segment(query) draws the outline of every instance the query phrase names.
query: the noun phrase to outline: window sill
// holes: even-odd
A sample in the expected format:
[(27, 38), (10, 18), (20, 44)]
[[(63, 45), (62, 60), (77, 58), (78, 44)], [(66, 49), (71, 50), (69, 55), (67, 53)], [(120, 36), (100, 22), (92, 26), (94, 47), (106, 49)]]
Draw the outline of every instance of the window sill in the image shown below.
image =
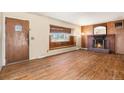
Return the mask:
[(51, 48), (48, 50), (53, 50), (66, 48), (73, 47), (77, 45), (70, 45), (68, 46), (64, 46)]

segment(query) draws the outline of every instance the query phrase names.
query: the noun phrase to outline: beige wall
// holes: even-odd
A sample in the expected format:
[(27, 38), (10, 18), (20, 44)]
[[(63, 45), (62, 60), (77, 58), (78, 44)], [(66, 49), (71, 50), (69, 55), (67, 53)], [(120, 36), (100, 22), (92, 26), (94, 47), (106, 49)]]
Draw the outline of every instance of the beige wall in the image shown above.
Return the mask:
[(1, 70), (2, 62), (2, 13), (0, 11), (0, 68)]
[[(5, 21), (5, 17), (17, 18), (18, 19), (29, 20), (30, 22), (30, 40), (29, 38), (30, 42), (30, 46), (29, 44), (30, 52), (30, 59), (42, 58), (43, 57), (56, 54), (60, 53), (74, 50), (80, 47), (80, 36), (79, 38), (80, 32), (80, 26), (74, 25), (61, 21), (50, 18), (43, 16), (35, 15), (30, 13), (16, 12), (13, 13), (9, 12), (5, 12), (7, 13), (3, 13), (3, 43), (4, 41), (3, 46), (4, 49), (3, 54), (3, 63), (5, 66), (5, 27), (4, 23)], [(67, 48), (63, 49), (60, 49), (52, 51), (48, 51), (49, 49), (49, 28), (50, 30), (49, 25), (51, 24), (61, 26), (72, 28), (74, 33), (73, 34), (77, 36), (78, 36), (76, 40), (77, 41), (76, 46), (76, 47)], [(31, 40), (31, 36), (32, 37), (36, 38), (33, 40)]]

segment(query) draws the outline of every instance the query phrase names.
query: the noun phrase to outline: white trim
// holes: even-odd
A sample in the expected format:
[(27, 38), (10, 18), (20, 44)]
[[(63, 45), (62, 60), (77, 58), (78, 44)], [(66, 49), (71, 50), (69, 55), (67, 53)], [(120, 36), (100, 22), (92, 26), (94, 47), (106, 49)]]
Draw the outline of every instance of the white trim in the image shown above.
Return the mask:
[[(36, 57), (32, 58), (28, 60), (41, 59), (41, 58), (45, 58), (45, 57), (54, 56), (54, 55), (58, 55), (58, 54), (67, 53), (67, 52), (71, 52), (71, 51), (79, 50), (78, 48), (75, 47), (71, 47), (71, 49), (70, 50), (58, 51), (58, 50), (62, 50), (65, 49), (64, 47), (63, 49), (57, 49), (57, 50), (50, 50), (48, 52), (46, 55), (40, 56), (36, 58)], [(55, 51), (56, 51), (56, 52)], [(57, 52), (58, 51), (58, 52)], [(55, 53), (54, 52), (55, 52)]]
[(88, 50), (88, 48), (80, 48), (83, 50)]
[[(66, 48), (54, 50), (50, 50), (46, 56), (46, 57), (49, 56), (55, 55), (63, 53), (70, 52), (75, 50), (79, 50), (78, 49), (77, 47), (68, 47), (68, 49), (67, 47), (65, 51), (64, 49)], [(61, 51), (57, 51), (60, 50), (61, 50)], [(64, 51), (62, 51), (62, 50), (63, 50)]]
[(5, 52), (5, 19), (6, 17), (2, 15), (2, 22), (3, 20), (2, 29), (2, 66), (5, 66), (6, 65)]

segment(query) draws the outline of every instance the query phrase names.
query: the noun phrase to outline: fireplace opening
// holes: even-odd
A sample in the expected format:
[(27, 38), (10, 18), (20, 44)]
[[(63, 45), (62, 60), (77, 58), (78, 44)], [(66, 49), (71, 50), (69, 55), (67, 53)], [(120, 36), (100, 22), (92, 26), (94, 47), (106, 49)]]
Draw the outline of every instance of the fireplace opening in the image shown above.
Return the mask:
[(104, 48), (104, 40), (100, 39), (95, 39), (94, 42), (94, 47), (97, 48)]
[(102, 48), (102, 46), (99, 42), (96, 46), (98, 48)]
[(94, 39), (93, 42), (93, 47), (96, 48), (105, 48), (105, 42), (107, 42), (103, 39)]

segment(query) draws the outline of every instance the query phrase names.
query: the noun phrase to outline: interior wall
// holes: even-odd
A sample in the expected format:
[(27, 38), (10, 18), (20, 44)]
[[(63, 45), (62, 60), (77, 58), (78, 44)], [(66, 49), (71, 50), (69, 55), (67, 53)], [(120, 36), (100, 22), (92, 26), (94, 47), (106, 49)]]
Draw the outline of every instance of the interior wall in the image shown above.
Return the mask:
[[(124, 40), (124, 28), (120, 30), (117, 30), (114, 25), (115, 21), (113, 21), (105, 23), (107, 24), (107, 33), (108, 35), (115, 34), (115, 42), (116, 42), (115, 46), (116, 50), (115, 48), (116, 52), (116, 53), (123, 54), (124, 54), (124, 46), (123, 48), (124, 44), (123, 42)], [(81, 32), (85, 33), (84, 34), (82, 37), (82, 48), (87, 48), (87, 36), (89, 35), (93, 35), (93, 25), (89, 25), (87, 26), (82, 26), (81, 29), (82, 27)]]
[(0, 11), (0, 69), (1, 71), (2, 63), (2, 13)]
[(116, 53), (120, 54), (124, 54), (124, 30), (120, 31), (118, 31), (118, 33), (116, 35)]
[[(29, 47), (30, 53), (29, 51), (30, 59), (30, 60), (33, 59), (45, 57), (47, 56), (56, 54), (70, 51), (80, 48), (80, 41), (78, 35), (79, 37), (81, 33), (80, 30), (80, 26), (75, 25), (68, 23), (58, 20), (43, 16), (36, 15), (31, 13), (15, 12), (4, 12), (3, 15), (3, 28), (4, 26), (3, 33), (3, 43), (4, 41), (3, 45), (4, 51), (3, 56), (4, 54), (3, 59), (3, 65), (5, 65), (5, 17), (15, 18), (25, 20), (29, 20), (30, 24), (29, 39)], [(76, 41), (76, 47), (73, 47), (61, 49), (53, 50), (49, 51), (49, 32), (50, 28), (49, 26), (50, 24), (55, 25), (71, 28), (73, 29), (73, 34), (77, 36)], [(34, 40), (31, 40), (31, 37), (34, 37)]]

